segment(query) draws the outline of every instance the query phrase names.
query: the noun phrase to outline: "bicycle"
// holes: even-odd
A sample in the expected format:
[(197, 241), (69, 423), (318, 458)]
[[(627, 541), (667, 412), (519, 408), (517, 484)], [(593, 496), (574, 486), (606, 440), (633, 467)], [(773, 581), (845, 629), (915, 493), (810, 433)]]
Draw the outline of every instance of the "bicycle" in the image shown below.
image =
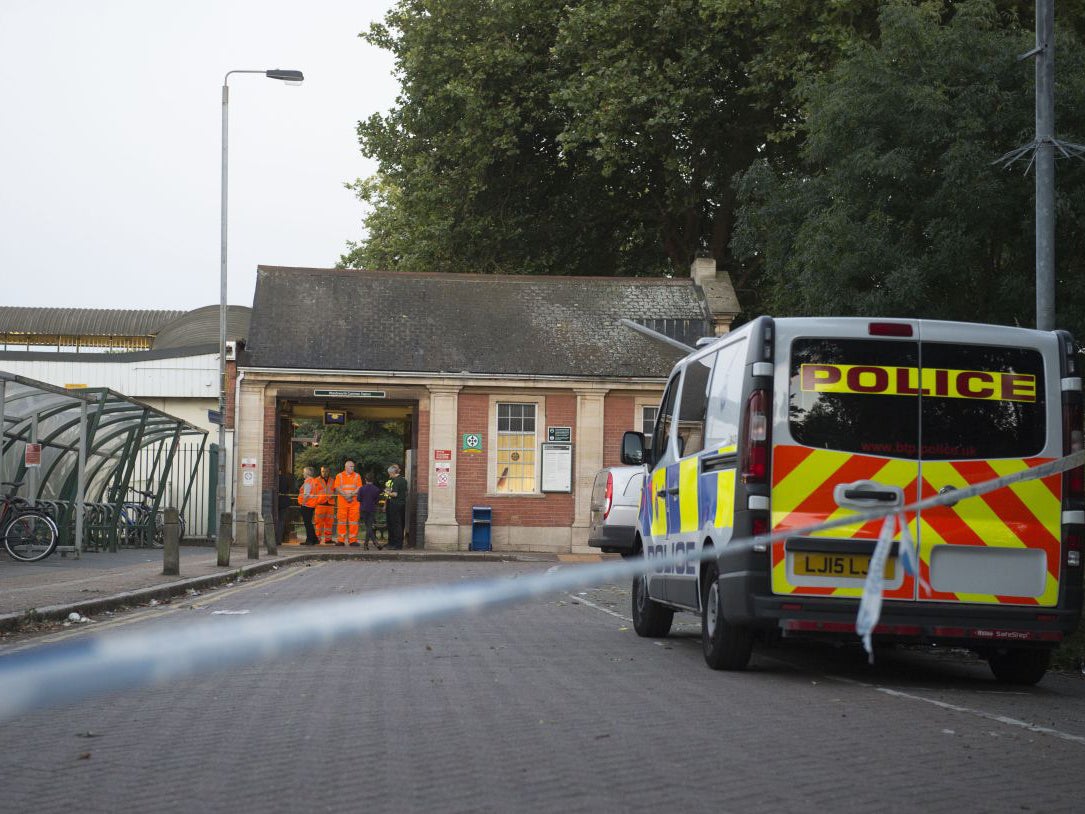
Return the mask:
[[(23, 499), (11, 494), (5, 494), (0, 499), (0, 535), (5, 549), (13, 559), (23, 562), (35, 562), (46, 558), (56, 550), (59, 540), (58, 528), (52, 517), (44, 510), (31, 506)], [(15, 482), (2, 482), (3, 487), (11, 487), (12, 493), (23, 484)]]
[[(164, 534), (165, 524), (164, 507), (160, 507), (152, 517), (153, 493), (129, 487), (129, 491), (141, 496), (146, 500), (140, 502), (128, 501), (121, 504), (118, 520), (118, 534), (127, 545), (134, 545), (148, 544), (154, 548), (162, 548), (164, 544)], [(186, 527), (184, 517), (179, 514), (179, 540), (184, 538)]]

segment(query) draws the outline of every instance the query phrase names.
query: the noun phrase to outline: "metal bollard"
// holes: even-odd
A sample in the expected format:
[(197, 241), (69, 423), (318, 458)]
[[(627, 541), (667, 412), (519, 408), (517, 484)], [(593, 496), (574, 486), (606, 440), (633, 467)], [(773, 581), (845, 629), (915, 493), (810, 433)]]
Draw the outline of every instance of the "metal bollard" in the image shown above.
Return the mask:
[(247, 512), (246, 533), (246, 539), (248, 559), (259, 559), (260, 554), (259, 547), (259, 538), (257, 532), (257, 525), (258, 513), (254, 511)]
[(164, 521), (163, 575), (180, 575), (179, 552), (180, 530), (178, 511), (175, 507), (165, 507), (163, 511)]
[(266, 550), (269, 555), (273, 556), (277, 556), (277, 544), (274, 523), (266, 519), (261, 521)]
[(233, 541), (232, 524), (233, 526), (232, 514), (228, 512), (221, 514), (218, 528), (217, 549), (217, 566), (228, 567), (230, 564), (230, 552)]

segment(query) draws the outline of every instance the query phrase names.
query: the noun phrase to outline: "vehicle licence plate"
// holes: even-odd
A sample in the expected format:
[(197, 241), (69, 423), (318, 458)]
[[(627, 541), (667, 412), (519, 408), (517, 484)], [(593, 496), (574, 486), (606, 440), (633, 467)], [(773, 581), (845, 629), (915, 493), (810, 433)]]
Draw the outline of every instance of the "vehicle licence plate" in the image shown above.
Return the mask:
[[(793, 556), (794, 574), (802, 576), (840, 577), (860, 579), (867, 577), (871, 556), (864, 554), (851, 554), (808, 552), (795, 552)], [(884, 577), (889, 580), (893, 580), (895, 572), (895, 559), (891, 557), (886, 561)]]

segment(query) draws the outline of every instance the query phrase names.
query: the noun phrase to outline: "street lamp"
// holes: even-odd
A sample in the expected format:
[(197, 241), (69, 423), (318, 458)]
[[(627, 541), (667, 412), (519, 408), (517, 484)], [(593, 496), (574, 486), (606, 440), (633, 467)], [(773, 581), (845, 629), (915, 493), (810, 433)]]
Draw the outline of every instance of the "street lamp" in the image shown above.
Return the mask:
[(217, 507), (219, 520), (226, 511), (226, 459), (225, 436), (226, 389), (227, 284), (227, 209), (228, 175), (228, 103), (229, 95), (228, 82), (230, 74), (241, 73), (260, 73), (269, 78), (279, 80), (296, 86), (304, 80), (303, 72), (296, 70), (270, 69), (266, 70), (231, 70), (225, 74), (222, 90), (222, 148), (221, 171), (221, 222), (219, 367), (220, 386), (219, 390), (218, 477)]

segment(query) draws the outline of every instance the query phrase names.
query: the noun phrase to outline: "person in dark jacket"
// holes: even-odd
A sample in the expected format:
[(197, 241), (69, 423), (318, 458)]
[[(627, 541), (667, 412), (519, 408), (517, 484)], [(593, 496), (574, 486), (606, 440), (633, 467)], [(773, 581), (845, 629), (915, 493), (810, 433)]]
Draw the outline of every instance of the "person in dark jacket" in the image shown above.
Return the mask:
[(393, 464), (387, 468), (389, 478), (385, 484), (384, 495), (387, 501), (386, 508), (388, 531), (388, 548), (396, 550), (403, 548), (403, 543), (408, 487), (406, 479), (402, 477), (401, 470), (398, 464)]
[(365, 530), (364, 541), (364, 549), (369, 550), (371, 541), (378, 550), (384, 549), (377, 541), (375, 530), (375, 523), (379, 499), (381, 495), (380, 489), (375, 485), (373, 474), (365, 474), (365, 482), (359, 493), (361, 515)]

